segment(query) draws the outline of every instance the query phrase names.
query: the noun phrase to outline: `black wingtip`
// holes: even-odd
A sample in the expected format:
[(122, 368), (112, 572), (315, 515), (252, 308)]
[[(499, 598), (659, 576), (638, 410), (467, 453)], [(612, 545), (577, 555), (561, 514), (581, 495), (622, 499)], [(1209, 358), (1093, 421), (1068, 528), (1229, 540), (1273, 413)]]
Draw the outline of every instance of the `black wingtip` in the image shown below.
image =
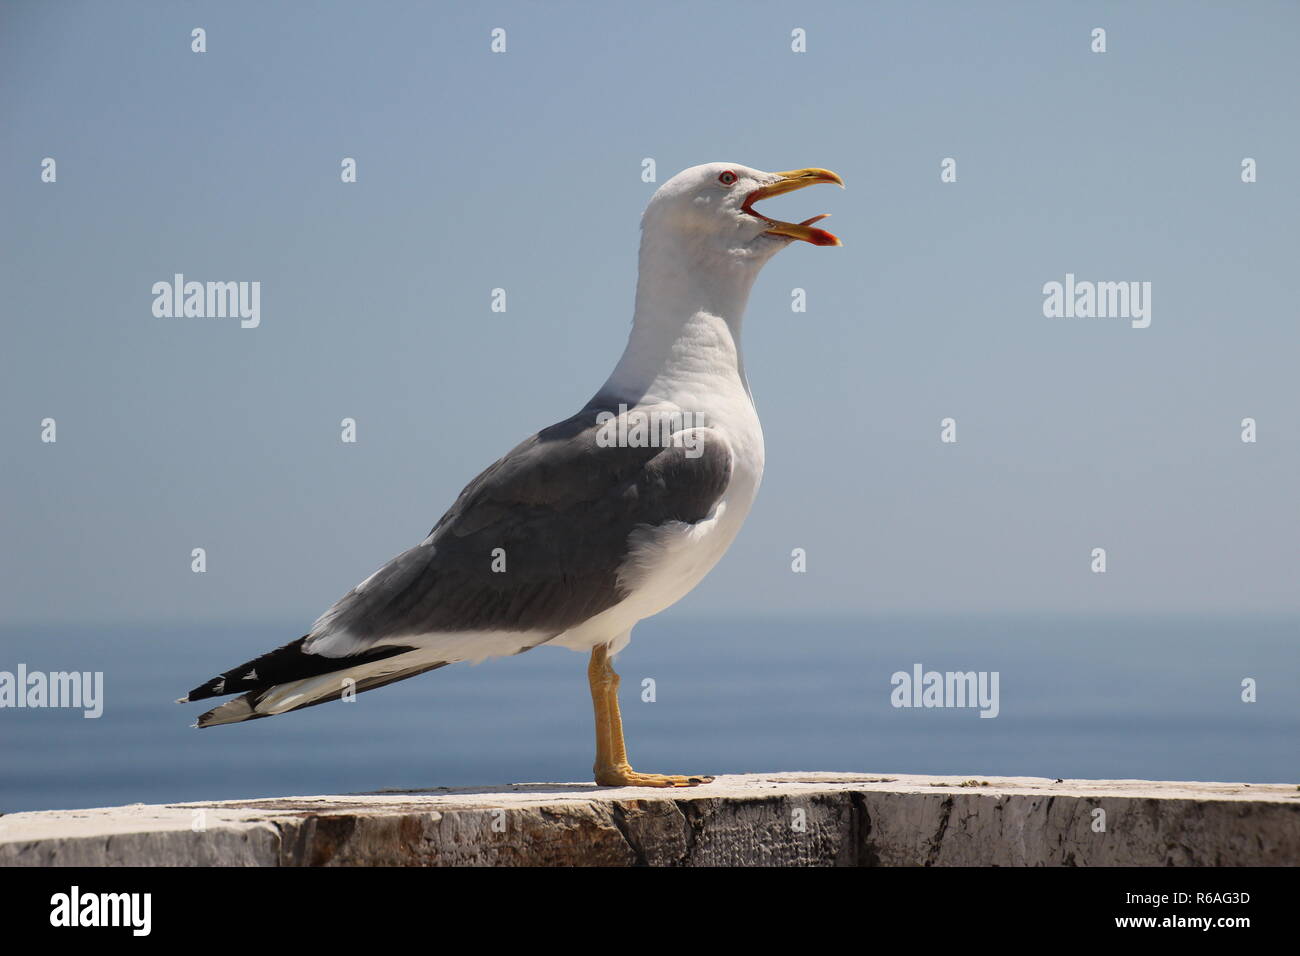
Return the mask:
[(224, 675), (214, 678), (189, 691), (185, 697), (178, 699), (177, 703), (187, 703), (223, 695), (228, 692), (225, 689), (226, 679)]
[(192, 702), (216, 697), (262, 689), (289, 678), (280, 672), (302, 668), (304, 662), (313, 661), (301, 651), (307, 635), (219, 675), (190, 690), (182, 702)]
[(300, 638), (221, 674), (190, 690), (182, 702), (190, 702), (234, 694), (246, 694), (260, 691), (288, 682), (321, 675), (401, 654), (412, 650), (409, 646), (387, 645), (345, 658), (308, 654), (303, 649), (307, 636)]

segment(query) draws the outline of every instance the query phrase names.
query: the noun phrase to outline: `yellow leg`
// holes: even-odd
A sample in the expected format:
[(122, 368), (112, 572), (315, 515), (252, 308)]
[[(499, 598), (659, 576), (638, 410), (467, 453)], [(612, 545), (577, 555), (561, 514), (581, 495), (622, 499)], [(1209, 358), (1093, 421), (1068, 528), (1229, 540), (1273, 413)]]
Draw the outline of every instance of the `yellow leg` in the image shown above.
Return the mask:
[(610, 664), (607, 644), (593, 648), (588, 673), (596, 724), (596, 761), (594, 767), (596, 784), (605, 786), (688, 787), (712, 782), (713, 777), (653, 774), (636, 772), (631, 767), (627, 758), (618, 699), (619, 677)]
[(611, 748), (606, 669), (608, 664), (604, 646), (593, 649), (588, 668), (588, 676), (594, 711), (596, 738), (596, 759), (595, 768), (598, 774), (600, 768), (610, 764)]

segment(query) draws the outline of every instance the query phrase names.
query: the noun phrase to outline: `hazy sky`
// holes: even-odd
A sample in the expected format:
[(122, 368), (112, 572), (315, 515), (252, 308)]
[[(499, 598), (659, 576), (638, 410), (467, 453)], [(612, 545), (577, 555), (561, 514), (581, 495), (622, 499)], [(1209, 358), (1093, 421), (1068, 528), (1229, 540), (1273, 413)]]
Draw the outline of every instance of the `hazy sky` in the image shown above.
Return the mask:
[[(772, 170), (821, 165), (841, 173), (849, 189), (808, 189), (765, 207), (785, 219), (829, 211), (844, 248), (790, 247), (758, 279), (745, 325), (746, 366), (768, 441), (766, 482), (744, 531), (720, 566), (681, 608), (721, 613), (783, 609), (990, 611), (1296, 611), (1300, 529), (1300, 325), (1297, 321), (1298, 8), (1294, 3), (672, 4), (4, 3), (0, 8), (0, 276), (2, 281), (0, 607), (7, 621), (296, 618), (304, 624), (395, 553), (421, 540), (467, 480), (526, 435), (575, 411), (601, 384), (622, 349), (630, 322), (640, 212), (655, 186), (641, 181), (642, 159), (655, 159), (660, 183), (683, 167), (719, 159)], [(261, 320), (155, 318), (151, 286), (180, 272), (190, 279), (261, 282)], [(1122, 318), (1044, 318), (1044, 282), (1079, 280), (1151, 282), (1151, 326), (1137, 330)], [(357, 159), (358, 183), (340, 182), (342, 158)], [(340, 442), (342, 418), (357, 419), (358, 443)], [(807, 549), (808, 573), (790, 572), (793, 547)], [(1092, 548), (1107, 548), (1107, 573), (1090, 572)], [(942, 418), (957, 420), (957, 443), (939, 442)], [(490, 311), (492, 288), (507, 289), (508, 312)], [(1258, 183), (1241, 182), (1242, 158), (1257, 160)], [(208, 572), (190, 572), (194, 547), (207, 549)], [(192, 28), (207, 30), (207, 53), (191, 53)], [(793, 287), (807, 289), (808, 312), (791, 312)], [(492, 28), (507, 30), (506, 53), (489, 51)], [(1258, 421), (1258, 442), (1241, 442), (1242, 418)], [(943, 158), (956, 159), (957, 182), (939, 181)], [(806, 29), (807, 53), (790, 51), (792, 29)], [(57, 443), (40, 441), (45, 417), (57, 419)], [(1106, 53), (1091, 52), (1093, 27), (1106, 28)], [(57, 182), (41, 182), (43, 158), (57, 160)]]

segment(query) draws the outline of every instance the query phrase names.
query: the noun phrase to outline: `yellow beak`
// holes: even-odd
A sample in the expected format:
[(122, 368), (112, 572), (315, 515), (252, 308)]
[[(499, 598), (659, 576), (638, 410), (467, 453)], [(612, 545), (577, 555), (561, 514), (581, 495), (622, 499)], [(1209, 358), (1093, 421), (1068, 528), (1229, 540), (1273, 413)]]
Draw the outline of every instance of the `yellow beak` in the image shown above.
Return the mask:
[(820, 168), (808, 168), (777, 173), (778, 180), (751, 192), (742, 206), (743, 211), (767, 223), (769, 227), (766, 234), (793, 238), (824, 246), (841, 246), (841, 242), (836, 236), (825, 230), (812, 228), (813, 224), (827, 218), (829, 214), (821, 214), (798, 223), (789, 223), (769, 218), (755, 211), (752, 206), (755, 202), (796, 190), (818, 183), (834, 183), (844, 188), (844, 183), (839, 175), (829, 170)]

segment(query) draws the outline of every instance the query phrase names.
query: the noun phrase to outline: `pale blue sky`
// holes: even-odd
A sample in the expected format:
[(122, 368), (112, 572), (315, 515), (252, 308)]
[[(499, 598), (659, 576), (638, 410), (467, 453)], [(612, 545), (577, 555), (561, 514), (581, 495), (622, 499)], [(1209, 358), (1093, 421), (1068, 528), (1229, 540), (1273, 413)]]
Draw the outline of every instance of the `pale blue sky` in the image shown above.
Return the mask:
[[(844, 176), (848, 191), (818, 188), (774, 201), (769, 210), (790, 219), (828, 210), (844, 249), (789, 248), (759, 277), (746, 322), (746, 363), (767, 436), (768, 476), (745, 532), (682, 610), (1296, 612), (1300, 469), (1297, 297), (1298, 7), (1291, 3), (744, 4), (204, 4), (5, 3), (0, 9), (0, 278), (3, 282), (0, 603), (7, 621), (311, 619), (362, 577), (425, 534), (467, 480), (529, 433), (577, 410), (617, 360), (630, 322), (639, 214), (654, 187), (640, 181), (641, 159), (654, 157), (661, 181), (685, 166), (719, 159), (769, 169), (825, 165)], [(262, 327), (243, 331), (234, 320), (154, 319), (150, 286), (178, 271), (194, 279), (261, 281)], [(1153, 323), (1043, 318), (1041, 286), (1065, 277), (1153, 282)], [(1089, 573), (1089, 551), (1108, 548), (1108, 574)], [(339, 182), (341, 157), (358, 159), (359, 183)], [(338, 441), (343, 416), (359, 421), (357, 445)], [(790, 573), (791, 548), (808, 549), (808, 574)], [(489, 30), (508, 30), (508, 53), (489, 53)], [(958, 420), (958, 444), (938, 442), (944, 416)], [(1258, 444), (1238, 440), (1244, 416), (1259, 420)], [(1259, 183), (1239, 182), (1243, 156), (1258, 160)], [(791, 314), (790, 289), (807, 288), (809, 312)], [(39, 442), (39, 422), (57, 418), (58, 444)], [(190, 573), (192, 547), (208, 549), (208, 573)], [(940, 160), (957, 159), (958, 183), (939, 183)], [(807, 29), (808, 53), (789, 52), (791, 28)], [(1109, 52), (1090, 53), (1089, 32), (1107, 28)], [(190, 53), (192, 27), (207, 29), (208, 53)], [(58, 183), (39, 182), (44, 156), (58, 160)], [(508, 313), (488, 310), (495, 286), (508, 289)]]

